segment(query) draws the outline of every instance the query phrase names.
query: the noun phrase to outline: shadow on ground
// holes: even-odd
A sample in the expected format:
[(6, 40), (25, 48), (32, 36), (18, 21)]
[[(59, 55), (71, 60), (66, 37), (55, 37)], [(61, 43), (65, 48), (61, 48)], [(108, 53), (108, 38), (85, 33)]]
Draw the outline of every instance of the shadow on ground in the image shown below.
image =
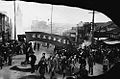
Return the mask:
[[(90, 77), (89, 76), (85, 79), (120, 79), (120, 62), (117, 63), (107, 72), (103, 74), (98, 76), (94, 76)], [(19, 68), (16, 66), (14, 66), (9, 69), (14, 70), (26, 72), (30, 72), (31, 68)], [(40, 76), (34, 75), (27, 75), (29, 76), (24, 76), (21, 78), (18, 79), (41, 79)]]
[(120, 62), (117, 63), (107, 72), (98, 76), (95, 76), (89, 77), (86, 79), (120, 79)]
[(43, 79), (39, 77), (41, 76), (33, 75), (27, 75), (29, 76), (24, 76), (20, 78), (17, 79)]
[(18, 66), (14, 66), (9, 69), (12, 70), (13, 70), (25, 72), (30, 72), (31, 70), (31, 68), (19, 68)]

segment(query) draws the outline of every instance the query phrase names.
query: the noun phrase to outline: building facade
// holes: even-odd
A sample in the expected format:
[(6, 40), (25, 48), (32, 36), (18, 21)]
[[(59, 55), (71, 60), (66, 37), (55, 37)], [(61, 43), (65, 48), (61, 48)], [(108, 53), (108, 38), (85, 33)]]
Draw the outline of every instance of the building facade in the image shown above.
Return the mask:
[(11, 39), (12, 31), (12, 25), (11, 20), (7, 15), (0, 13), (0, 42), (2, 42), (7, 41)]
[(76, 27), (72, 27), (71, 29), (64, 32), (63, 35), (64, 36), (66, 36), (70, 38), (71, 40), (72, 41), (78, 44), (81, 44), (84, 40), (86, 37), (88, 30), (89, 30), (87, 26), (85, 24), (87, 23), (82, 23), (84, 24), (77, 24)]

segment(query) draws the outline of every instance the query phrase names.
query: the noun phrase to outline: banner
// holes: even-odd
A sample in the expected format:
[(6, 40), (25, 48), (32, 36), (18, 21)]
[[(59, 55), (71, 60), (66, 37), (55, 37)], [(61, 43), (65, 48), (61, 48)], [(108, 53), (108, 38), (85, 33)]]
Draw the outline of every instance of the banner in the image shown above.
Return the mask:
[(40, 41), (49, 43), (59, 46), (67, 46), (71, 45), (71, 44), (70, 40), (66, 37), (58, 35), (45, 33), (43, 32), (25, 32), (26, 36), (26, 40), (29, 41)]

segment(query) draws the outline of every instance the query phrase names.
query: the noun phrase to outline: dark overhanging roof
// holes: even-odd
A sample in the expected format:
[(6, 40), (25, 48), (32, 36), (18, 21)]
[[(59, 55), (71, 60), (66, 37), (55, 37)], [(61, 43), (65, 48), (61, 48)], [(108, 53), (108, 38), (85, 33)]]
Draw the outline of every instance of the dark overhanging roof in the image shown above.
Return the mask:
[[(119, 9), (118, 9), (120, 4), (118, 3), (120, 3), (119, 0), (30, 0), (32, 1), (28, 0), (20, 0), (22, 1), (33, 2), (42, 3), (49, 4), (58, 5), (62, 5), (74, 7), (77, 7), (90, 10), (94, 10), (93, 9), (97, 11), (101, 12), (107, 16), (116, 24), (120, 27), (120, 15), (119, 17), (120, 13)], [(8, 1), (14, 1), (12, 0), (5, 0)]]

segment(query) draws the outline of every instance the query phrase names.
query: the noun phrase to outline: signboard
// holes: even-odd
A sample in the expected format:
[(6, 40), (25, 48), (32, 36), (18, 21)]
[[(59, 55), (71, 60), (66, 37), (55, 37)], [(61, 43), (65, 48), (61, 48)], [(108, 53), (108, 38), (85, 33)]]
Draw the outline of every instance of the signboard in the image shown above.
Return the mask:
[(16, 35), (18, 36), (18, 40), (22, 42), (26, 41), (23, 39), (26, 38), (26, 35)]
[(40, 41), (49, 43), (59, 46), (66, 46), (71, 45), (71, 43), (69, 39), (67, 37), (53, 34), (50, 34), (42, 32), (25, 32), (26, 36), (26, 41)]
[(109, 37), (109, 33), (101, 32), (94, 32), (94, 37), (100, 37), (98, 38), (103, 37)]
[(94, 32), (94, 37), (100, 37), (98, 38), (105, 37), (109, 39), (118, 39), (119, 41), (120, 37), (120, 33), (117, 34), (104, 32)]

